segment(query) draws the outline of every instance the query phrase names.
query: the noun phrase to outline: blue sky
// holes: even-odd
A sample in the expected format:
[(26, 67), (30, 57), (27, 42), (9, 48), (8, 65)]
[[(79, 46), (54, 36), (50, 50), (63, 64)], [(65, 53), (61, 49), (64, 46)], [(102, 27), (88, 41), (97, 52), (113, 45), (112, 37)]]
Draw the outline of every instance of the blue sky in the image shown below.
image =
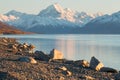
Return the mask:
[(0, 13), (2, 14), (6, 13), (11, 10), (16, 10), (22, 12), (33, 14), (38, 14), (40, 11), (41, 10), (52, 4), (56, 3), (60, 4), (63, 8), (71, 8), (69, 9), (80, 11), (78, 12), (84, 11), (90, 13), (94, 13), (99, 12), (111, 14), (111, 13), (116, 12), (120, 10), (120, 0), (1, 0), (0, 3)]

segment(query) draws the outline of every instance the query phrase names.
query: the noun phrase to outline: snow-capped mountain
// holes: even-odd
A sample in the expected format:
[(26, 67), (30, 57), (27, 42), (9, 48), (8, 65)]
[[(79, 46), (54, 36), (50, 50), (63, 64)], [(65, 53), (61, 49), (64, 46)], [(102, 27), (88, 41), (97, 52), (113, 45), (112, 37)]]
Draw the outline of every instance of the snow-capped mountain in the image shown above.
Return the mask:
[(12, 15), (7, 16), (2, 14), (0, 14), (0, 21), (5, 22), (9, 21), (13, 21), (17, 19), (18, 19), (18, 18)]
[(60, 5), (56, 3), (56, 4), (48, 6), (47, 8), (39, 12), (41, 13), (37, 14), (42, 17), (50, 17), (58, 19), (62, 19), (72, 22), (80, 24), (80, 25), (88, 23), (89, 21), (95, 18), (104, 15), (99, 13), (93, 14), (89, 14), (84, 12), (80, 12), (74, 11), (68, 8), (65, 8), (65, 9), (60, 6)]
[[(83, 26), (93, 19), (95, 19), (95, 18), (103, 15), (99, 13), (95, 14), (89, 14), (84, 12), (80, 12), (74, 11), (68, 8), (63, 8), (58, 4), (54, 4), (47, 7), (47, 8), (41, 11), (40, 12), (38, 15), (27, 14), (25, 13), (18, 12), (14, 10), (13, 10), (9, 12), (4, 15), (2, 15), (8, 17), (8, 20), (5, 19), (4, 22), (6, 22), (8, 24), (16, 27), (23, 30), (35, 32), (40, 33), (72, 33), (77, 27), (77, 29)], [(10, 16), (14, 17), (12, 18), (14, 19), (9, 19)], [(4, 20), (0, 18), (2, 22)]]
[(120, 11), (119, 11), (115, 13), (114, 13), (111, 15), (105, 15), (92, 20), (91, 22), (103, 23), (114, 22), (120, 22)]
[(84, 26), (85, 27), (80, 30), (84, 33), (92, 33), (97, 34), (95, 33), (102, 34), (120, 34), (120, 11), (115, 13), (114, 13), (111, 15), (106, 15), (96, 18), (92, 20)]

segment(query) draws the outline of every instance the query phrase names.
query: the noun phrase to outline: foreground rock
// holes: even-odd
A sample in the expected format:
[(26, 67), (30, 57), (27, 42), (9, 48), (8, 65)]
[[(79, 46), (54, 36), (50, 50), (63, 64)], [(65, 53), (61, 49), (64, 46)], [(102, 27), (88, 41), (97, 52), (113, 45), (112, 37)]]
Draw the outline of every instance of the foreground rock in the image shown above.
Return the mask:
[(53, 49), (50, 53), (49, 55), (51, 59), (63, 59), (63, 53), (55, 49)]
[(120, 71), (119, 73), (115, 75), (115, 80), (120, 80)]
[(118, 71), (115, 69), (108, 67), (102, 67), (100, 70), (100, 71), (105, 72), (117, 73)]
[(90, 65), (88, 61), (84, 60), (76, 60), (78, 61), (74, 61), (74, 65), (78, 66), (81, 67), (79, 66), (85, 67), (89, 67)]
[(4, 72), (0, 71), (0, 80), (18, 80), (18, 79), (12, 76), (7, 72)]
[(96, 79), (90, 76), (84, 75), (86, 76), (81, 76), (81, 79), (90, 80), (94, 80)]
[(35, 58), (30, 57), (20, 57), (18, 60), (22, 62), (28, 62), (34, 64), (38, 62), (34, 59)]
[(72, 76), (72, 72), (71, 72), (64, 66), (59, 67), (55, 68), (62, 71), (61, 73), (62, 73), (67, 76)]
[(35, 51), (34, 55), (35, 59), (36, 59), (44, 61), (49, 61), (50, 57), (48, 55), (41, 51)]
[(103, 63), (101, 62), (93, 56), (90, 61), (90, 67), (95, 70), (98, 71), (100, 71), (101, 68), (104, 67)]

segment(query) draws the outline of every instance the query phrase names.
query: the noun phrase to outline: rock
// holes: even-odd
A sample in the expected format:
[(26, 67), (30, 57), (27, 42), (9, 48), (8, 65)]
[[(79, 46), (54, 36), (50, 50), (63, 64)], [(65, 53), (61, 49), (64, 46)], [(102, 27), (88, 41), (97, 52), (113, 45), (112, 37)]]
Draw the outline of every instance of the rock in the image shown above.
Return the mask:
[(31, 57), (20, 57), (18, 60), (22, 62), (26, 62), (33, 63), (34, 64), (38, 62), (33, 58)]
[(66, 59), (65, 64), (74, 64), (74, 61), (72, 60), (67, 60)]
[(33, 50), (35, 47), (35, 46), (31, 44), (28, 46), (29, 50)]
[(61, 76), (59, 79), (60, 80), (65, 80), (65, 78)]
[(81, 80), (81, 79), (84, 80), (94, 80), (96, 79), (90, 76), (84, 75), (83, 75), (79, 77), (80, 79)]
[(115, 80), (120, 80), (120, 71), (119, 73), (115, 75)]
[(43, 52), (41, 51), (37, 51), (34, 53), (35, 59), (36, 59), (44, 61), (49, 61), (50, 57)]
[(53, 49), (50, 53), (49, 55), (51, 59), (63, 59), (63, 53), (55, 49)]
[(67, 76), (72, 76), (72, 72), (71, 72), (67, 70), (68, 71), (63, 71), (62, 73)]
[(67, 68), (64, 66), (60, 66), (62, 67), (57, 67), (54, 69), (65, 71), (67, 71)]
[(64, 75), (71, 76), (72, 74), (73, 73), (69, 71), (65, 66), (60, 66), (62, 67), (57, 67), (54, 69), (61, 70)]
[(90, 76), (85, 76), (85, 79), (88, 80), (94, 80), (96, 79)]
[(102, 67), (100, 70), (100, 71), (105, 72), (117, 73), (118, 71), (115, 69), (107, 67)]
[(29, 45), (27, 43), (23, 43), (23, 49), (26, 50), (27, 50), (27, 49)]
[(7, 72), (4, 72), (0, 71), (0, 80), (18, 80), (18, 79), (12, 76)]
[(9, 42), (4, 38), (2, 39), (4, 43), (5, 43)]
[(91, 59), (90, 63), (90, 67), (95, 70), (98, 71), (103, 67), (104, 67), (103, 63), (101, 62), (93, 56)]
[(76, 66), (78, 66), (81, 67), (79, 66), (85, 67), (89, 67), (89, 65), (90, 65), (88, 61), (84, 60), (78, 60), (74, 62), (75, 67)]

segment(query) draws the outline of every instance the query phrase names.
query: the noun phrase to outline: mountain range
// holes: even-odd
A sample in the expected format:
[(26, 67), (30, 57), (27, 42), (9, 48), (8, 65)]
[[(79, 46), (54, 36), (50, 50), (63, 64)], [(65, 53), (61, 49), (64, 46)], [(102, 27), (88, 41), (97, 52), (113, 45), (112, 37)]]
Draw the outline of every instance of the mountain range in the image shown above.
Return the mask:
[(9, 12), (5, 14), (1, 14), (0, 17), (0, 21), (1, 21), (10, 25), (14, 26), (19, 29), (26, 31), (29, 31), (37, 33), (53, 34), (62, 33), (66, 34), (71, 33), (76, 33), (93, 34), (119, 34), (120, 32), (120, 12), (117, 12), (110, 15), (106, 14), (98, 13), (93, 14), (89, 14), (85, 12), (82, 12), (74, 11), (68, 8), (62, 8), (58, 3), (51, 5), (44, 9), (40, 11), (37, 15), (31, 14), (22, 13), (14, 10), (10, 11)]

